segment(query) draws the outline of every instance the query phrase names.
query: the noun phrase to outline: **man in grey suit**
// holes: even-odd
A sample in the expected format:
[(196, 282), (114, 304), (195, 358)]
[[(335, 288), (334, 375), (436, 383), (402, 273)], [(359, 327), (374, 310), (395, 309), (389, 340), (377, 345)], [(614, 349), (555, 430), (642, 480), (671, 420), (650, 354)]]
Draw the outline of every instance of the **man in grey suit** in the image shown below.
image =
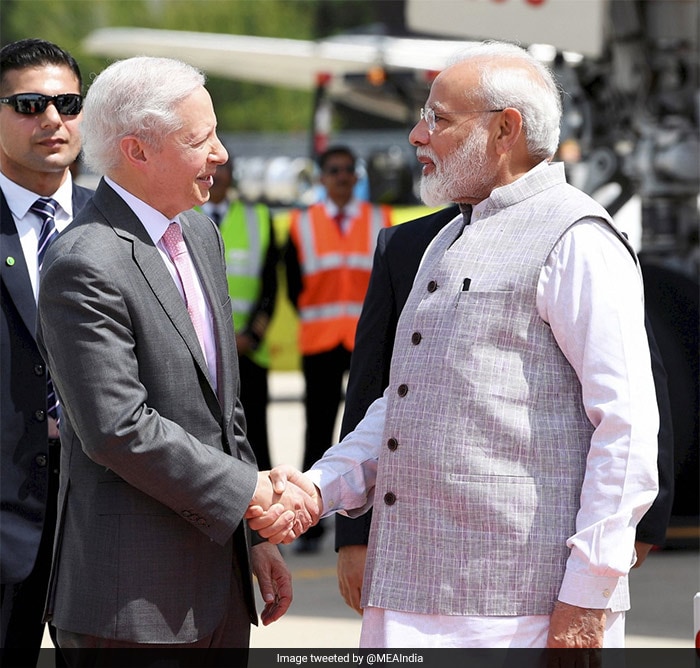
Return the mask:
[(256, 574), (265, 604), (261, 619), (265, 625), (281, 617), (291, 602), (290, 575), (276, 547), (251, 535), (243, 517), (250, 502), (277, 503), (279, 537), (293, 536), (318, 516), (314, 499), (293, 484), (276, 494), (266, 473), (259, 473), (245, 433), (245, 419), (240, 402), (235, 340), (221, 238), (213, 222), (191, 208), (207, 201), (216, 166), (225, 162), (228, 156), (216, 133), (216, 119), (202, 73), (176, 60), (144, 57), (115, 62), (94, 79), (85, 100), (83, 132), (86, 164), (104, 176), (91, 201), (51, 248), (42, 271), (38, 336), (65, 410), (61, 428), (63, 448), (58, 524), (46, 617), (56, 628), (60, 648), (246, 648), (252, 623), (257, 623), (251, 576)]
[(49, 394), (53, 395), (35, 338), (40, 246), (45, 223), (34, 208), (39, 198), (49, 198), (57, 204), (52, 224), (59, 234), (89, 198), (92, 192), (73, 183), (70, 170), (80, 150), (79, 128), (82, 104), (80, 68), (73, 57), (57, 45), (32, 37), (5, 45), (0, 52), (0, 233), (2, 251), (0, 329), (0, 434), (1, 438), (0, 491), (0, 643), (3, 665), (34, 666), (37, 662), (44, 632), (42, 617), (48, 581), (55, 524), (60, 450), (55, 410), (48, 403)]

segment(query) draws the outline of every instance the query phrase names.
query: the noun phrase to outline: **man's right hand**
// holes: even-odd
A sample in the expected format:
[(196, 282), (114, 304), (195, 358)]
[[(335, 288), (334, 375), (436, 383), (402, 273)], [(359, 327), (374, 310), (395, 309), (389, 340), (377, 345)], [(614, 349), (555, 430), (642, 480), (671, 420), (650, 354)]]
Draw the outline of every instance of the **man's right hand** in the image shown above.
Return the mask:
[(346, 545), (339, 548), (338, 553), (337, 565), (338, 583), (340, 591), (347, 605), (357, 612), (362, 616), (363, 612), (360, 604), (367, 550), (367, 545)]

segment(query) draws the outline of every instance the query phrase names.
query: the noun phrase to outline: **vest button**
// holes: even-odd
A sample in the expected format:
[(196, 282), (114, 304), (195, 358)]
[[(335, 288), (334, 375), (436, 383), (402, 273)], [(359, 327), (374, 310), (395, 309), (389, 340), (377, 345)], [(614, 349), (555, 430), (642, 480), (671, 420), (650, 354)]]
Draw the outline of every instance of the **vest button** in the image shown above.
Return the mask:
[(387, 492), (384, 496), (384, 500), (385, 504), (390, 506), (394, 504), (395, 504), (396, 500), (397, 500), (395, 494), (392, 492)]
[(414, 332), (412, 335), (411, 340), (414, 345), (418, 345), (422, 339), (422, 336), (420, 332)]
[(48, 460), (46, 455), (40, 454), (35, 457), (35, 463), (36, 463), (38, 467), (42, 468), (47, 466)]
[(34, 371), (35, 375), (40, 376), (44, 375), (44, 365), (39, 363), (38, 363), (34, 365)]
[(398, 448), (398, 440), (392, 437), (388, 439), (387, 444), (388, 449), (393, 452), (394, 451)]
[(42, 422), (46, 420), (46, 412), (43, 410), (39, 410), (35, 411), (35, 417), (37, 421)]
[(407, 395), (408, 391), (408, 387), (406, 384), (402, 384), (398, 386), (397, 392), (400, 397), (404, 397)]
[(436, 291), (438, 287), (438, 285), (436, 281), (432, 280), (427, 284), (427, 291), (431, 293)]

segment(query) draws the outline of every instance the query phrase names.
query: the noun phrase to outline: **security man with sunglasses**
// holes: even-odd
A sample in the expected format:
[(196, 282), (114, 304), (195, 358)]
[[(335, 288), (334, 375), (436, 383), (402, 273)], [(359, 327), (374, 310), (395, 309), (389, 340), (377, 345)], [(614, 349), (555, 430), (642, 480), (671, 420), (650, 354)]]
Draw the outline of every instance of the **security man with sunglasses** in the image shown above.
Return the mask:
[(34, 37), (9, 44), (0, 50), (0, 265), (2, 300), (0, 319), (1, 366), (0, 371), (1, 476), (0, 487), (1, 638), (3, 666), (36, 666), (44, 630), (42, 616), (46, 595), (56, 517), (59, 457), (58, 413), (52, 386), (35, 340), (39, 271), (44, 252), (56, 234), (63, 230), (91, 195), (91, 191), (73, 184), (69, 168), (80, 152), (79, 125), (82, 111), (81, 74), (75, 59), (60, 47)]
[[(333, 442), (333, 432), (342, 395), (344, 375), (349, 369), (356, 328), (369, 280), (377, 236), (382, 228), (391, 226), (391, 208), (358, 201), (352, 194), (357, 181), (355, 154), (346, 146), (335, 146), (328, 149), (319, 157), (320, 181), (325, 191), (325, 199), (305, 209), (292, 211), (289, 242), (285, 252), (288, 294), (299, 315), (299, 346), (305, 383), (304, 403), (306, 427), (303, 467), (307, 470)], [(319, 550), (323, 527), (316, 524), (294, 544), (299, 552), (314, 552)]]

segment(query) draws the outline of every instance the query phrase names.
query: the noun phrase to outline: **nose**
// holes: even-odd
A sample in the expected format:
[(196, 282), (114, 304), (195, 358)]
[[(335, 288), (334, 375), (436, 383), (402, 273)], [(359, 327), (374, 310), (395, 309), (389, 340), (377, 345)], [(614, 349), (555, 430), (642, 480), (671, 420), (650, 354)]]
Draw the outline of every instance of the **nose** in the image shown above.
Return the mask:
[(229, 156), (227, 151), (223, 144), (216, 134), (214, 143), (210, 152), (210, 157), (212, 157), (212, 161), (218, 164), (225, 164), (227, 161)]
[(41, 115), (41, 126), (54, 126), (61, 125), (63, 121), (53, 101), (48, 103), (47, 107)]
[(409, 142), (414, 146), (426, 145), (429, 142), (430, 136), (428, 129), (427, 123), (424, 119), (420, 119), (414, 126), (409, 134)]

